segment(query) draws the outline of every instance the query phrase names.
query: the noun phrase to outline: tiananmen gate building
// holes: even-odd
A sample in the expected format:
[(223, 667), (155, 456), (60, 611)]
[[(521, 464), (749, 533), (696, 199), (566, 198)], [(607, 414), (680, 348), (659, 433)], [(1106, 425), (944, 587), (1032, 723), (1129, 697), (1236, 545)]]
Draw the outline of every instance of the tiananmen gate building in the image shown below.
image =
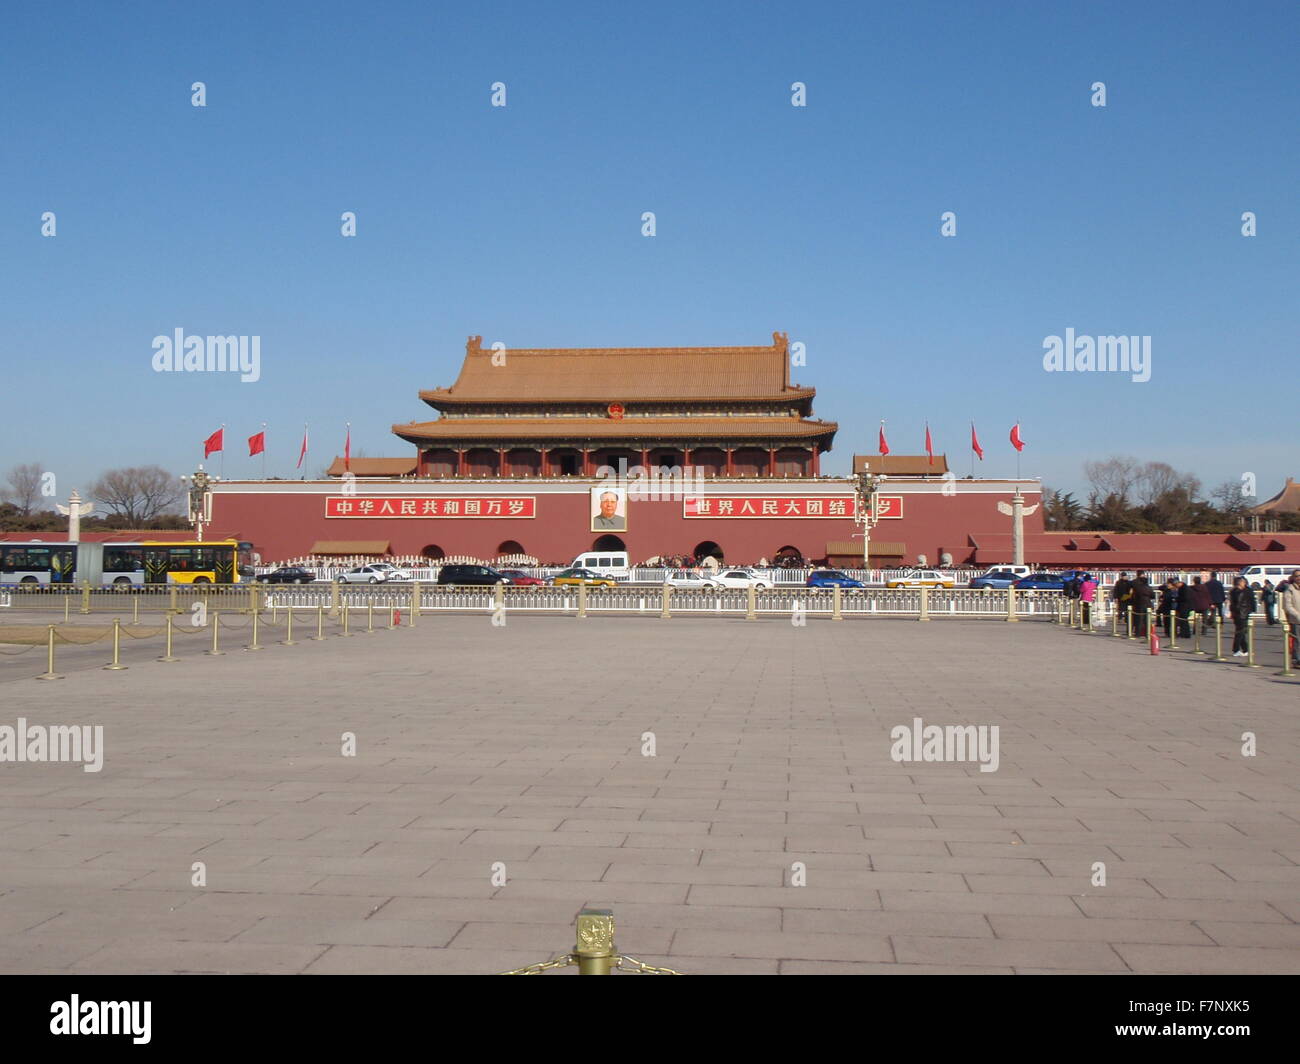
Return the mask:
[[(863, 544), (855, 479), (820, 472), (839, 426), (813, 417), (814, 388), (793, 383), (787, 335), (774, 332), (771, 345), (749, 347), (522, 349), (484, 348), (480, 336), (469, 337), (460, 373), (452, 386), (421, 391), (419, 396), (439, 417), (392, 425), (392, 432), (413, 449), (405, 458), (334, 460), (328, 481), (223, 481), (213, 486), (213, 525), (236, 530), (268, 561), (313, 554), (381, 554), (492, 559), (523, 553), (546, 563), (567, 563), (586, 550), (627, 550), (634, 565), (654, 557), (711, 555), (729, 565), (792, 556), (839, 565), (861, 565)], [(1041, 501), (1037, 480), (955, 479), (942, 456), (856, 457), (854, 467), (885, 475), (870, 545), (872, 567), (973, 560), (976, 532), (1010, 535), (1010, 520), (998, 508), (1020, 490), (1028, 508)], [(1041, 509), (1025, 517), (1025, 532), (1042, 532)]]

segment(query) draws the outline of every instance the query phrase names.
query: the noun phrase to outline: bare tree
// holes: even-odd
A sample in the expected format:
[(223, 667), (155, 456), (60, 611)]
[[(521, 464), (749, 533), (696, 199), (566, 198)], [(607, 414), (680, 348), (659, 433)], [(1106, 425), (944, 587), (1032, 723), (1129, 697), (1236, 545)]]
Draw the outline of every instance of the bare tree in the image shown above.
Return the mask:
[(1139, 504), (1146, 506), (1157, 505), (1160, 501), (1173, 495), (1183, 496), (1190, 500), (1194, 500), (1199, 496), (1201, 489), (1201, 481), (1192, 474), (1179, 472), (1167, 463), (1161, 462), (1147, 462), (1138, 472), (1135, 487)]
[(13, 504), (23, 517), (30, 516), (41, 494), (42, 467), (38, 462), (14, 466), (9, 472), (7, 477), (8, 489), (0, 493), (0, 498)]
[(173, 509), (182, 495), (178, 478), (162, 468), (156, 465), (108, 471), (91, 486), (92, 497), (112, 514), (123, 519), (129, 527), (140, 528)]
[(1241, 482), (1236, 480), (1229, 480), (1220, 485), (1211, 492), (1210, 497), (1218, 503), (1218, 508), (1227, 518), (1240, 518), (1251, 508), (1251, 501), (1243, 492), (1243, 486)]
[(1128, 456), (1113, 456), (1104, 460), (1086, 462), (1084, 466), (1085, 476), (1089, 482), (1094, 503), (1111, 500), (1125, 506), (1130, 503), (1133, 491), (1141, 476), (1141, 468), (1136, 459)]

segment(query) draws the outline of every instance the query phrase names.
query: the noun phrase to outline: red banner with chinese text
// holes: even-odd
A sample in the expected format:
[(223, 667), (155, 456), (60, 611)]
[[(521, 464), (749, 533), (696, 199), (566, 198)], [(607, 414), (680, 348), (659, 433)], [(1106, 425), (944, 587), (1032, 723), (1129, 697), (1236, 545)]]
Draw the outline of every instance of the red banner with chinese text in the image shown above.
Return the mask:
[(343, 496), (325, 498), (325, 517), (330, 518), (536, 518), (536, 497), (397, 497)]
[[(684, 500), (683, 517), (690, 518), (851, 518), (856, 514), (856, 497), (777, 497), (771, 496), (743, 497), (739, 496), (709, 497), (689, 497)], [(877, 500), (877, 515), (879, 519), (902, 518), (902, 496), (879, 496)]]

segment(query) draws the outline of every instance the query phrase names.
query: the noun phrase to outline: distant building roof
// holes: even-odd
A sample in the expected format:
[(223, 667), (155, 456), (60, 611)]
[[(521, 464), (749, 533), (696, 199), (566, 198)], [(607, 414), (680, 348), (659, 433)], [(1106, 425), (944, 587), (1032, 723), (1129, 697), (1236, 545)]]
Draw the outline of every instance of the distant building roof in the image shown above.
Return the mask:
[[(1168, 568), (1237, 567), (1269, 559), (1266, 555), (1300, 561), (1300, 533), (1271, 535), (1145, 533), (1141, 534), (1027, 533), (1024, 542), (1025, 558), (1032, 563), (1083, 568), (1094, 566), (1109, 568), (1135, 567)], [(974, 550), (972, 560), (975, 564), (997, 564), (1011, 559), (1013, 548), (1011, 532), (972, 533), (969, 538)]]
[(1282, 490), (1272, 498), (1250, 509), (1250, 513), (1287, 513), (1300, 512), (1300, 486), (1293, 478), (1288, 477)]
[(315, 541), (309, 553), (313, 555), (349, 555), (372, 556), (385, 555), (390, 553), (390, 541), (382, 540), (367, 541), (362, 539), (357, 541)]
[[(794, 417), (733, 416), (729, 417), (637, 417), (618, 419), (594, 417), (449, 417), (434, 421), (392, 425), (393, 434), (411, 442), (435, 440), (601, 440), (665, 440), (679, 438), (710, 440), (773, 438), (801, 440), (825, 439), (827, 444), (839, 427), (835, 422), (809, 421)], [(355, 473), (358, 460), (353, 460)]]
[(667, 348), (575, 348), (541, 349), (506, 348), (500, 354), (482, 346), (481, 336), (470, 336), (460, 374), (452, 387), (420, 391), (420, 398), (436, 408), (483, 403), (592, 402), (679, 402), (683, 400), (801, 400), (813, 397), (816, 389), (799, 387), (789, 382), (789, 344), (785, 333), (774, 333), (771, 346)]
[(927, 454), (920, 455), (854, 455), (852, 470), (856, 474), (865, 470), (873, 474), (891, 476), (941, 476), (949, 470), (945, 454), (935, 454), (932, 462)]
[(343, 457), (335, 457), (327, 471), (327, 475), (333, 477), (342, 477), (345, 472), (349, 472), (358, 477), (373, 477), (414, 476), (417, 468), (417, 460), (415, 456), (404, 458), (352, 458), (346, 469)]

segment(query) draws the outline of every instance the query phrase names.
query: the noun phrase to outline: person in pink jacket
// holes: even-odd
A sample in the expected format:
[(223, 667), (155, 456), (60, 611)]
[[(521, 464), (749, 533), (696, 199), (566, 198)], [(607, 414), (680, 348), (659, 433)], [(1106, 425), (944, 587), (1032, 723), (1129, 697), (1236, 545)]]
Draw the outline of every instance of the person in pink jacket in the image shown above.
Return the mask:
[(1082, 623), (1086, 626), (1090, 625), (1092, 604), (1095, 600), (1098, 581), (1087, 573), (1080, 586), (1080, 596), (1082, 603)]

